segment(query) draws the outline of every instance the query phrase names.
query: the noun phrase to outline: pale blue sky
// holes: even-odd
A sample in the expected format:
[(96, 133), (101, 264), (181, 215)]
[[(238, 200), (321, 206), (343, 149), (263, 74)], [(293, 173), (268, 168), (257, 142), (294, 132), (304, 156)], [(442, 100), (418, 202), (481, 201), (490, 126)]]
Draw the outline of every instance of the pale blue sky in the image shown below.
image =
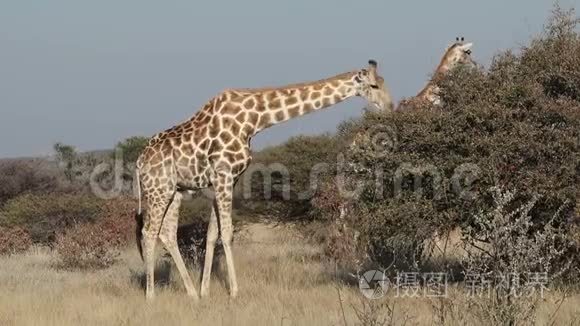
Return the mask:
[[(370, 57), (379, 61), (380, 69), (396, 99), (413, 95), (422, 87), (448, 44), (459, 34), (474, 42), (473, 56), (485, 66), (499, 49), (517, 48), (540, 30), (550, 12), (553, 2), (536, 0), (438, 1), (249, 0), (239, 1), (12, 1), (0, 0), (0, 157), (28, 156), (48, 154), (56, 140), (73, 145), (82, 150), (110, 148), (119, 140), (134, 135), (149, 136), (188, 118), (209, 99), (224, 88), (275, 85), (312, 80), (363, 67)], [(278, 143), (293, 135), (334, 131), (337, 123), (362, 113), (363, 100), (355, 99), (322, 112), (318, 112), (271, 128), (257, 136), (253, 142), (255, 148)], [(559, 1), (563, 6), (580, 5), (580, 0)]]

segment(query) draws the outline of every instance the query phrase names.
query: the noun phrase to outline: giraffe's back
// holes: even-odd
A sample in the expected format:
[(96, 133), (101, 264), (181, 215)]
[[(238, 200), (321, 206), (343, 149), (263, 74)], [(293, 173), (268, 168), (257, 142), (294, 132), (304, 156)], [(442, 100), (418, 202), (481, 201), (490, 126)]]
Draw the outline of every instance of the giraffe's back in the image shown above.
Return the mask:
[[(244, 107), (238, 102), (225, 100), (229, 95), (221, 94), (208, 103), (195, 115), (191, 119), (153, 136), (139, 158), (137, 164), (145, 184), (150, 179), (162, 179), (158, 183), (168, 182), (172, 186), (187, 189), (199, 189), (208, 187), (211, 183), (212, 168), (219, 164), (225, 165), (231, 169), (235, 177), (240, 174), (248, 167), (250, 159), (249, 140), (250, 127), (236, 119), (241, 114), (246, 115)], [(149, 183), (155, 184), (154, 180)]]

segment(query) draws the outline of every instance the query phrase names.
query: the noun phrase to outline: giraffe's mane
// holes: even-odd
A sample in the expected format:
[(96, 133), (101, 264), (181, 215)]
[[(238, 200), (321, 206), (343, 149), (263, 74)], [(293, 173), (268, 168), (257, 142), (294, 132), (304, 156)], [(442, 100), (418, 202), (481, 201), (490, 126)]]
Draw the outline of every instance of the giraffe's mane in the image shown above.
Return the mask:
[(444, 67), (445, 62), (446, 62), (448, 57), (450, 56), (454, 49), (461, 45), (462, 45), (462, 43), (456, 42), (447, 48), (437, 67), (435, 71), (436, 72), (440, 70), (443, 65)]
[[(434, 75), (435, 76), (445, 64), (447, 60), (447, 59), (451, 54), (454, 49), (463, 44), (460, 42), (455, 42), (446, 48), (444, 54), (435, 70)], [(416, 97), (420, 97), (424, 95), (428, 90), (431, 85), (432, 81), (432, 77), (428, 83), (424, 86), (416, 96)]]
[(322, 84), (326, 84), (334, 80), (339, 80), (344, 79), (355, 74), (358, 71), (351, 71), (349, 72), (343, 73), (330, 77), (314, 81), (290, 84), (282, 86), (253, 88), (233, 88), (228, 90), (231, 91), (245, 93), (258, 93), (268, 91), (292, 89), (302, 88)]

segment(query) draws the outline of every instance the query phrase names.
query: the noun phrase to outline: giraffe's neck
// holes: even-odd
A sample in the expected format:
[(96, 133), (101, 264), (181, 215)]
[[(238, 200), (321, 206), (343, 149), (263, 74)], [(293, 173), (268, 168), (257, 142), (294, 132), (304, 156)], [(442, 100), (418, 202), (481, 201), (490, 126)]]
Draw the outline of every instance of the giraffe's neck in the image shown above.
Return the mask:
[(440, 96), (438, 95), (439, 89), (439, 88), (435, 83), (433, 80), (430, 80), (424, 88), (420, 91), (416, 97), (418, 100), (422, 101), (426, 101), (430, 103), (435, 105), (439, 105), (441, 101)]
[(441, 102), (440, 97), (438, 94), (439, 89), (436, 84), (436, 80), (447, 73), (451, 69), (451, 65), (448, 61), (448, 57), (447, 53), (446, 53), (437, 67), (432, 78), (428, 82), (424, 88), (420, 91), (416, 97), (420, 100), (427, 101), (435, 105), (439, 105)]
[(259, 90), (255, 95), (257, 99), (256, 107), (255, 111), (259, 113), (260, 117), (254, 128), (253, 135), (270, 126), (328, 107), (357, 95), (353, 78), (357, 72), (349, 72), (326, 79), (310, 83), (291, 85), (283, 88)]

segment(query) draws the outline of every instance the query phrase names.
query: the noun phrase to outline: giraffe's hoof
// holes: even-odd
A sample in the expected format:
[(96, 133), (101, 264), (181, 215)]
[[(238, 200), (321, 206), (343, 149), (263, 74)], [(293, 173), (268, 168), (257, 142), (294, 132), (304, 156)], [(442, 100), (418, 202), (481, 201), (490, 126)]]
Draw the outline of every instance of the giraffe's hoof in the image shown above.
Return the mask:
[(155, 297), (154, 293), (146, 293), (146, 299), (148, 302), (153, 301)]
[(230, 293), (230, 297), (231, 299), (235, 299), (236, 298), (238, 294), (238, 290), (236, 289), (232, 290)]
[(200, 297), (196, 294), (198, 293), (193, 292), (189, 292), (186, 294), (196, 302), (199, 301)]
[(208, 284), (206, 283), (207, 284), (202, 284), (200, 291), (200, 294), (201, 298), (205, 298), (209, 296), (209, 292), (210, 292), (209, 286), (205, 286)]

